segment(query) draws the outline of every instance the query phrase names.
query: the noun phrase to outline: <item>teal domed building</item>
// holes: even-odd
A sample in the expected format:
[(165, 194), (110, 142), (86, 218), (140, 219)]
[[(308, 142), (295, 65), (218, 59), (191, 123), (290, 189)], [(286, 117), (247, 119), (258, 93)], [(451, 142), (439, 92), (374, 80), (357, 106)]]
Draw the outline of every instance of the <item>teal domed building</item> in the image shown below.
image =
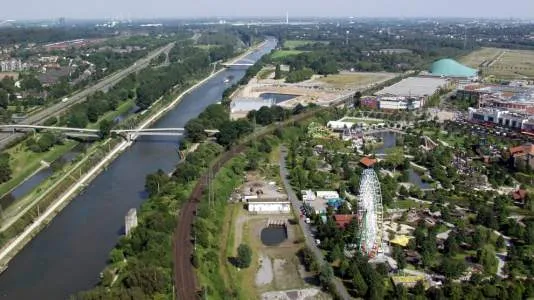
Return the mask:
[(430, 69), (430, 73), (435, 76), (449, 77), (464, 78), (473, 78), (478, 76), (478, 70), (468, 67), (452, 59), (442, 59), (433, 63)]

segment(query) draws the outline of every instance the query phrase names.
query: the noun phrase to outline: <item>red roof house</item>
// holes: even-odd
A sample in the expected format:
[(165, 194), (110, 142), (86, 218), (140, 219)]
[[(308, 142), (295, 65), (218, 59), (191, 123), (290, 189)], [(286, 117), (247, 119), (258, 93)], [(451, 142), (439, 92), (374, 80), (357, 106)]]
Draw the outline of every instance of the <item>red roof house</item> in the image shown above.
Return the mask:
[(337, 215), (334, 215), (334, 220), (338, 226), (338, 227), (343, 228), (344, 228), (352, 221), (350, 220), (356, 219), (356, 215), (339, 214), (335, 214)]

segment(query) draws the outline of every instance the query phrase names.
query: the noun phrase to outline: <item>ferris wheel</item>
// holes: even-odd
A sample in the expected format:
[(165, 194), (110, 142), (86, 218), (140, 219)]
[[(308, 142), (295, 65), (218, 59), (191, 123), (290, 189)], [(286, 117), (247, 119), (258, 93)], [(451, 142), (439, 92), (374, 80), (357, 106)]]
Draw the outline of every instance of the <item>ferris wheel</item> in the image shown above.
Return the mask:
[(382, 199), (380, 185), (377, 175), (373, 169), (365, 169), (362, 173), (362, 177), (360, 183), (360, 191), (358, 199), (358, 216), (360, 232), (359, 243), (359, 250), (364, 254), (370, 257), (374, 257), (378, 253), (382, 251), (383, 225), (383, 212)]

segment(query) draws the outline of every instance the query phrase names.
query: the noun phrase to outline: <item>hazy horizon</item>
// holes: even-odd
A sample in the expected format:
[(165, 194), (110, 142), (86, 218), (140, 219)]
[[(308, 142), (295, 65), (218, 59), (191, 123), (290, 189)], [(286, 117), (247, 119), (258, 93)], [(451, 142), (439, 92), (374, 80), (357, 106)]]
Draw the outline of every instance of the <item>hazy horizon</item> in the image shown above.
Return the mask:
[(534, 1), (528, 0), (510, 0), (505, 3), (494, 0), (450, 0), (429, 4), (427, 0), (377, 0), (373, 1), (335, 0), (326, 1), (318, 0), (296, 1), (273, 0), (264, 2), (260, 1), (253, 1), (227, 0), (223, 1), (209, 0), (197, 0), (191, 3), (179, 3), (169, 0), (153, 0), (149, 1), (131, 0), (97, 0), (89, 1), (55, 0), (42, 1), (38, 0), (21, 0), (14, 2), (5, 3), (0, 14), (0, 19), (28, 20), (43, 19), (50, 19), (62, 17), (69, 19), (94, 19), (121, 18), (128, 19), (188, 18), (237, 17), (277, 17), (284, 19), (287, 11), (291, 17), (371, 17), (430, 18), (434, 17), (439, 18), (453, 17), (466, 18), (523, 18), (534, 19)]

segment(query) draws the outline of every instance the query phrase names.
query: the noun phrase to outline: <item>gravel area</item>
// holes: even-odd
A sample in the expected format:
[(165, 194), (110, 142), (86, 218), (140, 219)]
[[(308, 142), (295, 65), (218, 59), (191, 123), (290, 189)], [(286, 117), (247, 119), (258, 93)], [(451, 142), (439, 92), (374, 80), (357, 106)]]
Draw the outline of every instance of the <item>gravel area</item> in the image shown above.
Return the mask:
[(294, 290), (282, 291), (276, 291), (263, 293), (261, 296), (261, 300), (301, 300), (322, 299), (327, 299), (324, 297), (319, 297), (320, 293), (320, 290), (316, 288), (309, 288), (307, 289)]
[(260, 255), (259, 258), (260, 267), (256, 275), (256, 285), (259, 286), (266, 285), (271, 283), (274, 277), (273, 274), (273, 268), (271, 259), (268, 256)]

